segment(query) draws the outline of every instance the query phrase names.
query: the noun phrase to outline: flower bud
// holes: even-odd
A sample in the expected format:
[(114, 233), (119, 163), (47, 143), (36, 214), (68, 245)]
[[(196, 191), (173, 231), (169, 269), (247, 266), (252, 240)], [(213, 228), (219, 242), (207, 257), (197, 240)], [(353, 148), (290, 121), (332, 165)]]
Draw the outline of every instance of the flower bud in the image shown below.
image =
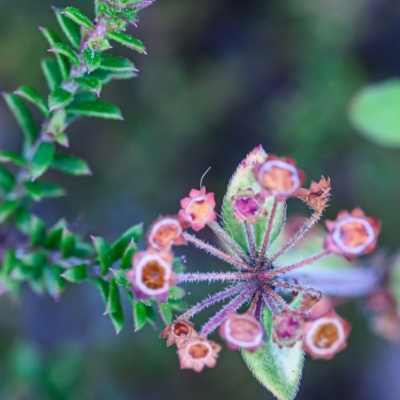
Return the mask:
[(266, 217), (267, 213), (266, 210), (261, 208), (264, 201), (260, 193), (255, 194), (253, 190), (251, 188), (244, 190), (238, 188), (237, 194), (231, 198), (232, 206), (234, 210), (234, 216), (240, 223), (245, 221), (249, 224), (254, 224), (258, 218)]
[(172, 323), (167, 326), (160, 334), (160, 338), (167, 338), (167, 346), (170, 346), (175, 343), (179, 348), (183, 345), (190, 339), (198, 336), (197, 332), (193, 328), (194, 324), (186, 320), (182, 319), (178, 319)]
[(280, 348), (285, 347), (293, 347), (296, 342), (300, 341), (303, 337), (303, 331), (302, 327), (303, 323), (303, 318), (299, 312), (293, 311), (288, 311), (284, 310), (281, 314), (278, 314), (273, 317), (273, 324), (272, 339)]
[(255, 351), (258, 348), (264, 346), (264, 329), (258, 320), (249, 312), (242, 314), (237, 314), (232, 312), (228, 314), (226, 321), (220, 326), (219, 331), (220, 336), (226, 341), (228, 346), (231, 350), (235, 350), (241, 348), (251, 352)]

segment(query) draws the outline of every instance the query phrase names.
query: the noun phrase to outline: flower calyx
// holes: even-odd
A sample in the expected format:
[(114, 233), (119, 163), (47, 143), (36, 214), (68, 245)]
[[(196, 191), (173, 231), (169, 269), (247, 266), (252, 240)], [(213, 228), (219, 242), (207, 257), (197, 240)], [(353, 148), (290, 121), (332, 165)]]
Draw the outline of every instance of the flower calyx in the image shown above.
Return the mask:
[(206, 224), (215, 220), (216, 216), (214, 209), (216, 205), (214, 198), (214, 193), (207, 193), (204, 185), (200, 190), (192, 189), (189, 194), (189, 196), (181, 200), (181, 206), (182, 208), (179, 212), (179, 217), (190, 225), (193, 230), (198, 231), (204, 228)]
[(224, 339), (231, 350), (244, 349), (250, 352), (253, 352), (259, 348), (264, 346), (264, 329), (260, 322), (259, 322), (250, 311), (243, 314), (238, 314), (230, 311), (227, 318), (219, 328), (219, 334)]
[(273, 320), (272, 340), (281, 348), (284, 347), (292, 347), (298, 342), (302, 340), (304, 334), (303, 329), (304, 318), (299, 311), (292, 310), (284, 310), (279, 314), (274, 315)]
[(322, 213), (325, 208), (329, 198), (331, 188), (330, 179), (327, 179), (322, 176), (318, 183), (313, 181), (312, 182), (309, 189), (300, 188), (297, 193), (297, 197), (307, 204), (313, 209), (318, 212)]
[(376, 247), (378, 235), (380, 231), (380, 221), (374, 218), (366, 216), (360, 208), (355, 208), (351, 213), (344, 211), (339, 212), (336, 221), (324, 221), (329, 233), (324, 242), (324, 248), (333, 253), (344, 255), (347, 259), (351, 260), (360, 255), (368, 254), (374, 251)]
[(198, 336), (198, 333), (194, 329), (194, 324), (184, 319), (177, 319), (177, 320), (168, 325), (160, 334), (160, 338), (167, 338), (167, 343), (166, 341), (167, 346), (171, 346), (175, 343), (178, 348), (186, 344), (188, 340), (189, 340)]
[(261, 207), (264, 205), (264, 199), (260, 193), (255, 194), (253, 189), (249, 188), (244, 190), (238, 188), (237, 194), (231, 197), (231, 202), (234, 212), (234, 217), (239, 223), (245, 222), (251, 225), (256, 223), (257, 219), (265, 217), (267, 215), (267, 211)]
[(179, 347), (177, 351), (182, 369), (192, 369), (197, 372), (201, 372), (205, 366), (212, 368), (216, 365), (216, 360), (221, 349), (221, 346), (214, 342), (209, 340), (202, 336), (190, 338), (185, 344)]

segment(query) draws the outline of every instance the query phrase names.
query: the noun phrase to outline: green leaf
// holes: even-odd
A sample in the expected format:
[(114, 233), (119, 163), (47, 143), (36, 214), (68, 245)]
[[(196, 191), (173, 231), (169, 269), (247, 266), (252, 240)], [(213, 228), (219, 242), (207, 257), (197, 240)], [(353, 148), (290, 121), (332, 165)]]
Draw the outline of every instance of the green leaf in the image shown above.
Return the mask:
[(120, 295), (117, 283), (114, 277), (109, 282), (109, 291), (107, 299), (105, 314), (110, 314), (117, 312), (119, 307), (121, 307)]
[(64, 228), (63, 231), (61, 240), (61, 244), (62, 256), (65, 259), (71, 257), (74, 253), (76, 245), (76, 240), (75, 235), (66, 228)]
[(99, 277), (95, 277), (97, 278), (90, 278), (90, 282), (93, 283), (99, 292), (104, 304), (106, 304), (108, 296), (109, 290), (109, 283), (105, 281), (101, 278)]
[(177, 286), (174, 286), (170, 288), (168, 298), (171, 299), (181, 299), (186, 295), (186, 291), (182, 288)]
[(88, 17), (84, 14), (77, 8), (73, 7), (66, 7), (62, 13), (64, 15), (70, 19), (77, 24), (84, 27), (85, 28), (90, 29), (94, 28), (92, 22), (89, 17)]
[(46, 60), (42, 60), (41, 65), (42, 70), (49, 88), (52, 91), (56, 89), (61, 84), (62, 80), (62, 78), (56, 61), (51, 59), (44, 59)]
[[(67, 80), (69, 75), (69, 70), (70, 70), (67, 58), (65, 56), (56, 53), (55, 55), (61, 76), (63, 80)], [(61, 40), (57, 34), (53, 31), (47, 28), (40, 27), (40, 29), (42, 33), (50, 45), (50, 46), (54, 46), (56, 43), (60, 43), (62, 41)]]
[(81, 66), (80, 65), (80, 61), (77, 53), (68, 45), (60, 42), (61, 43), (56, 43), (47, 51), (63, 55), (64, 56), (69, 59), (72, 64), (77, 67)]
[(147, 319), (147, 311), (146, 309), (148, 308), (145, 304), (140, 301), (133, 299), (132, 301), (133, 315), (135, 330), (135, 331), (139, 331), (141, 329), (146, 325)]
[(74, 23), (68, 18), (62, 14), (62, 9), (54, 7), (53, 8), (56, 15), (57, 20), (63, 32), (72, 45), (76, 48), (80, 48), (81, 35), (79, 26)]
[(389, 147), (400, 147), (400, 79), (393, 79), (383, 82), (367, 86), (361, 89), (351, 101), (349, 112), (350, 120), (361, 134), (372, 141), (382, 146)]
[(109, 317), (113, 325), (117, 335), (118, 334), (119, 334), (123, 327), (125, 323), (124, 314), (122, 306), (120, 306), (116, 312), (108, 314)]
[(40, 109), (46, 118), (48, 118), (50, 114), (48, 109), (47, 104), (43, 97), (33, 88), (28, 86), (21, 86), (13, 93), (21, 97), (35, 105)]
[(88, 276), (87, 271), (87, 265), (85, 264), (81, 264), (69, 268), (65, 270), (66, 271), (60, 275), (66, 280), (73, 283), (76, 283), (84, 281), (87, 277)]
[(146, 50), (145, 47), (141, 41), (125, 33), (121, 32), (117, 32), (113, 31), (115, 32), (108, 32), (107, 35), (108, 38), (115, 41), (136, 51), (142, 54), (146, 54)]
[(106, 119), (123, 120), (120, 109), (114, 105), (100, 100), (96, 100), (94, 101), (88, 102), (77, 105), (72, 105), (66, 109), (69, 114), (89, 117), (93, 117)]
[(44, 285), (48, 293), (56, 300), (60, 299), (60, 295), (64, 289), (66, 285), (66, 280), (60, 276), (64, 270), (56, 265), (48, 268), (44, 268), (43, 273), (43, 279)]
[(73, 99), (73, 94), (67, 91), (60, 87), (54, 90), (49, 96), (48, 102), (50, 111), (56, 110), (56, 109), (67, 106)]
[(5, 151), (0, 151), (0, 163), (12, 163), (18, 166), (26, 167), (27, 164), (25, 159), (18, 153), (17, 152), (4, 150)]
[(99, 78), (92, 76), (84, 76), (79, 78), (75, 78), (75, 82), (81, 86), (84, 89), (94, 93), (99, 97), (102, 88), (102, 84)]
[(88, 48), (83, 50), (82, 55), (85, 65), (86, 65), (87, 71), (89, 74), (93, 71), (99, 68), (101, 60), (100, 53), (90, 49)]
[(173, 315), (171, 307), (168, 303), (162, 304), (164, 303), (158, 303), (159, 309), (163, 317), (163, 320), (168, 324), (170, 324), (171, 323), (173, 319)]
[(20, 265), (20, 261), (17, 258), (15, 254), (15, 249), (9, 249), (5, 251), (3, 259), (2, 269), (1, 271), (2, 275), (6, 277), (12, 272), (14, 268)]
[[(236, 195), (238, 189), (244, 190), (250, 188), (256, 193), (260, 192), (260, 187), (254, 178), (252, 170), (255, 164), (263, 162), (267, 156), (263, 149), (259, 146), (252, 151), (239, 165), (232, 178), (228, 186), (226, 194), (223, 201), (222, 216), (224, 227), (228, 234), (247, 252), (249, 252), (244, 224), (236, 220), (233, 215), (234, 211), (231, 202), (232, 196)], [(266, 201), (265, 206), (268, 213), (266, 217), (259, 219), (253, 227), (257, 248), (260, 249), (267, 229), (272, 207), (274, 201), (274, 197), (269, 197)], [(279, 202), (274, 221), (270, 238), (270, 244), (272, 244), (279, 234), (280, 230), (285, 219), (285, 214), (286, 210), (284, 202)]]
[(48, 182), (40, 182), (37, 181), (33, 182), (26, 182), (24, 185), (28, 193), (35, 201), (39, 201), (43, 198), (49, 197), (50, 198), (59, 197), (65, 195), (65, 190), (59, 186), (55, 184)]
[(31, 244), (33, 247), (42, 245), (45, 242), (46, 238), (46, 226), (43, 220), (34, 215), (31, 216), (30, 225), (30, 240)]
[(66, 155), (56, 154), (53, 159), (51, 166), (53, 168), (68, 174), (77, 176), (84, 175), (91, 175), (92, 173), (85, 161), (81, 159), (74, 156)]
[(131, 79), (131, 78), (136, 76), (136, 73), (132, 72), (114, 72), (110, 71), (102, 70), (100, 68), (93, 72), (92, 72), (91, 76), (94, 76), (98, 78), (102, 83), (104, 85), (108, 83), (113, 80), (122, 80)]
[(181, 299), (169, 299), (168, 302), (169, 306), (170, 304), (171, 310), (181, 313), (187, 310), (187, 304)]
[(117, 284), (126, 288), (131, 288), (131, 283), (127, 280), (125, 275), (125, 271), (120, 269), (111, 269), (111, 271)]
[[(121, 259), (120, 268), (123, 270), (127, 270), (131, 268), (132, 268), (132, 262), (133, 256), (137, 251), (138, 250), (137, 246), (134, 241), (131, 241), (131, 242), (125, 250), (123, 254)], [(114, 250), (113, 252), (113, 256), (115, 256)]]
[(65, 220), (63, 219), (62, 219), (56, 223), (50, 230), (48, 233), (46, 241), (45, 246), (48, 249), (54, 250), (59, 248), (61, 244), (62, 236), (64, 229), (67, 225)]
[(18, 206), (18, 202), (15, 200), (8, 200), (1, 204), (0, 207), (0, 224), (4, 223), (15, 211)]
[(106, 241), (106, 240), (101, 237), (92, 237), (93, 244), (97, 253), (100, 262), (102, 275), (107, 275), (112, 264), (111, 252), (111, 248), (110, 246)]
[(63, 133), (66, 127), (66, 112), (64, 109), (60, 109), (55, 112), (54, 112), (52, 117), (49, 123), (46, 127), (46, 133), (53, 136), (54, 137), (59, 134)]
[(17, 226), (20, 231), (26, 235), (29, 235), (30, 229), (30, 223), (31, 215), (27, 208), (21, 206), (16, 210), (15, 215), (15, 221)]
[(29, 144), (32, 144), (37, 137), (39, 133), (36, 125), (34, 121), (31, 113), (21, 98), (16, 95), (7, 93), (3, 93), (3, 96), (7, 104), (21, 128)]
[(15, 180), (14, 175), (5, 168), (1, 166), (0, 167), (0, 188), (3, 190), (4, 194), (7, 194), (14, 188), (15, 184)]
[(112, 252), (112, 257), (113, 261), (120, 259), (124, 253), (128, 245), (130, 245), (132, 240), (136, 243), (140, 240), (143, 234), (143, 226), (141, 223), (130, 228), (121, 235), (117, 240), (113, 242), (111, 246)]
[(32, 179), (34, 180), (41, 176), (49, 167), (53, 159), (55, 151), (55, 147), (54, 143), (46, 142), (41, 142), (38, 147), (32, 159), (32, 163), (31, 168)]
[(138, 72), (134, 64), (129, 60), (123, 57), (106, 54), (101, 54), (101, 60), (100, 69), (104, 70), (118, 73), (131, 72)]
[(290, 400), (294, 399), (298, 390), (300, 380), (304, 361), (304, 353), (302, 349), (302, 343), (298, 342), (291, 348), (286, 347), (281, 349), (272, 341), (272, 314), (266, 307), (263, 312), (262, 320), (266, 333), (267, 341), (264, 348), (259, 349), (252, 353), (243, 350), (241, 353), (248, 367), (259, 382), (275, 395), (279, 400)]

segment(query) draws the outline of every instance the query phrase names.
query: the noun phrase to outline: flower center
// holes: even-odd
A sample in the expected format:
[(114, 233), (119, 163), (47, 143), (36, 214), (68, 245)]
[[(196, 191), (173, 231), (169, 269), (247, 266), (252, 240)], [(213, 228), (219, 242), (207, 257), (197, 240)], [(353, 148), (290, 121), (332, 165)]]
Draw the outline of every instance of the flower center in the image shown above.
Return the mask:
[(275, 160), (265, 162), (258, 172), (258, 179), (261, 184), (275, 195), (288, 195), (293, 193), (300, 186), (300, 180), (296, 168), (289, 164), (279, 160)]
[(171, 244), (171, 242), (175, 239), (181, 234), (182, 230), (178, 221), (174, 220), (165, 220), (161, 221), (155, 225), (152, 231), (153, 233), (151, 236), (150, 241), (157, 245), (158, 247), (163, 248)]
[(159, 264), (156, 260), (151, 260), (143, 267), (142, 272), (142, 281), (145, 286), (151, 289), (159, 289), (163, 287), (165, 283), (165, 278), (166, 272), (164, 267)]
[(294, 319), (295, 318), (290, 317), (286, 317), (281, 320), (278, 325), (277, 330), (276, 328), (279, 338), (284, 339), (290, 339), (292, 338), (298, 333), (300, 326), (299, 322)]
[(367, 248), (373, 241), (375, 237), (374, 231), (371, 225), (364, 219), (352, 217), (348, 217), (339, 221), (338, 221), (333, 234), (333, 238), (337, 245), (346, 251), (352, 254), (358, 254)]
[(210, 214), (212, 211), (212, 209), (206, 199), (202, 198), (198, 198), (191, 201), (189, 205), (186, 210), (187, 214), (191, 216), (192, 222), (196, 223), (200, 223), (207, 219), (207, 218)]
[(259, 211), (260, 207), (256, 200), (252, 197), (243, 197), (239, 199), (238, 198), (236, 205), (236, 211), (245, 219), (251, 218), (257, 215)]
[(173, 328), (173, 332), (175, 335), (176, 336), (180, 337), (184, 337), (188, 336), (190, 332), (190, 327), (185, 324), (178, 322), (174, 324)]
[(237, 319), (232, 321), (229, 325), (230, 331), (230, 336), (237, 341), (247, 343), (253, 342), (256, 336), (259, 334), (260, 330), (259, 326), (255, 322), (244, 319)]
[(340, 336), (337, 326), (332, 322), (330, 323), (326, 323), (318, 327), (316, 331), (313, 336), (313, 344), (318, 348), (323, 349), (327, 349), (333, 346), (338, 340)]
[(189, 346), (187, 352), (191, 357), (193, 359), (198, 360), (206, 358), (209, 354), (210, 352), (210, 348), (206, 345), (205, 344), (200, 342), (197, 342)]

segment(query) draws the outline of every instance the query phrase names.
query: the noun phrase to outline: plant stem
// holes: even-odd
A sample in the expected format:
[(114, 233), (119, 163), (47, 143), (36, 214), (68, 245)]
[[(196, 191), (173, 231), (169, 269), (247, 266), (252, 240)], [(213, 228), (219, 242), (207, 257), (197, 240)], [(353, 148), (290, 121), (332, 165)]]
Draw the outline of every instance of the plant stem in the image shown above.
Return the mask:
[(245, 221), (244, 223), (246, 234), (248, 244), (250, 252), (251, 257), (254, 258), (257, 256), (257, 251), (255, 243), (254, 233), (252, 227)]

